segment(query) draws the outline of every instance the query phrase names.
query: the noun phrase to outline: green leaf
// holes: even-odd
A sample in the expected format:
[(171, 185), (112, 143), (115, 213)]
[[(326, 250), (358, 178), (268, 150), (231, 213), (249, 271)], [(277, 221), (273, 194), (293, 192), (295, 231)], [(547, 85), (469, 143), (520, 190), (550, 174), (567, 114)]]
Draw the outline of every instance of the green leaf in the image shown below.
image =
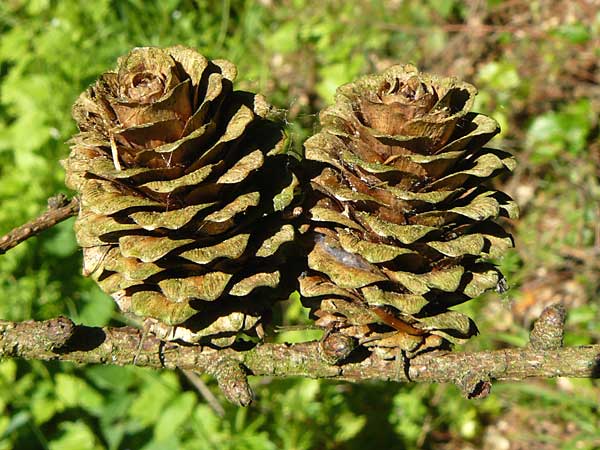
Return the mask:
[(158, 420), (166, 406), (177, 394), (178, 383), (174, 374), (169, 372), (165, 372), (156, 377), (149, 376), (140, 392), (131, 405), (130, 416), (138, 421), (141, 425), (146, 426), (153, 425)]
[(438, 13), (445, 19), (448, 19), (451, 15), (456, 4), (455, 0), (429, 0), (427, 3)]
[(5, 385), (7, 385), (14, 382), (16, 378), (17, 368), (16, 360), (9, 359), (4, 361), (0, 362), (0, 382)]
[(291, 53), (299, 49), (298, 35), (299, 29), (299, 22), (292, 20), (283, 24), (272, 33), (266, 34), (265, 45), (268, 49), (274, 52), (287, 53)]
[(515, 65), (507, 61), (498, 62), (494, 61), (486, 64), (479, 69), (477, 80), (486, 85), (491, 89), (503, 90), (509, 90), (518, 87), (521, 81), (519, 74)]
[(55, 414), (63, 409), (63, 404), (55, 395), (54, 385), (48, 380), (44, 380), (38, 384), (32, 396), (30, 409), (35, 423), (38, 425), (42, 424), (50, 420)]
[(320, 77), (321, 81), (317, 85), (316, 89), (318, 93), (327, 103), (331, 102), (338, 87), (352, 80), (353, 78), (353, 73), (349, 73), (348, 67), (347, 63), (339, 63), (335, 64), (331, 64), (324, 66), (320, 69)]
[(564, 37), (572, 43), (575, 44), (583, 44), (590, 40), (591, 36), (592, 36), (591, 31), (584, 23), (576, 23), (568, 24), (564, 24), (557, 28), (555, 34)]
[(86, 291), (82, 292), (81, 297), (81, 308), (77, 317), (76, 318), (77, 322), (89, 326), (106, 326), (114, 313), (115, 309), (115, 303), (108, 295), (101, 291), (99, 287), (95, 284)]
[(577, 102), (567, 105), (557, 112), (552, 111), (536, 117), (528, 128), (525, 142), (527, 147), (533, 150), (532, 159), (538, 163), (546, 162), (567, 152), (577, 156), (586, 150), (587, 138), (594, 124), (595, 116), (591, 108), (591, 102), (587, 99), (583, 99)]
[(60, 438), (53, 440), (49, 443), (49, 450), (101, 450), (102, 447), (97, 440), (92, 430), (82, 421), (77, 421), (75, 422), (64, 422), (60, 424), (60, 429), (62, 430), (62, 434)]
[(67, 408), (74, 407), (80, 407), (87, 410), (92, 414), (101, 414), (103, 402), (102, 396), (82, 379), (70, 374), (59, 373), (56, 377), (56, 396)]
[(85, 372), (90, 381), (97, 387), (101, 389), (123, 391), (125, 391), (138, 381), (135, 368), (129, 367), (121, 367), (108, 365), (88, 366)]
[(2, 435), (0, 439), (3, 439), (13, 433), (20, 428), (26, 425), (31, 420), (31, 415), (26, 411), (20, 411), (11, 417), (9, 422)]
[(172, 435), (160, 441), (155, 439), (151, 440), (148, 445), (144, 446), (141, 450), (164, 450), (179, 449), (181, 445), (180, 440), (176, 435)]
[(180, 427), (190, 418), (193, 409), (196, 403), (196, 397), (194, 393), (190, 392), (185, 392), (174, 399), (166, 408), (159, 418), (154, 427), (154, 436), (157, 441), (164, 441), (174, 435), (178, 435)]
[(73, 223), (74, 219), (71, 219), (58, 224), (54, 228), (54, 235), (51, 239), (44, 241), (44, 248), (50, 255), (55, 257), (64, 258), (74, 254), (78, 251), (78, 248), (73, 231)]
[(336, 436), (336, 442), (344, 442), (353, 438), (362, 431), (367, 422), (367, 418), (364, 416), (357, 416), (349, 412), (343, 412), (337, 416), (335, 420), (339, 430)]
[(413, 442), (417, 440), (422, 432), (422, 424), (427, 412), (427, 408), (424, 402), (425, 400), (423, 396), (416, 396), (410, 391), (401, 391), (393, 397), (393, 408), (389, 420), (394, 426), (395, 431), (404, 442)]

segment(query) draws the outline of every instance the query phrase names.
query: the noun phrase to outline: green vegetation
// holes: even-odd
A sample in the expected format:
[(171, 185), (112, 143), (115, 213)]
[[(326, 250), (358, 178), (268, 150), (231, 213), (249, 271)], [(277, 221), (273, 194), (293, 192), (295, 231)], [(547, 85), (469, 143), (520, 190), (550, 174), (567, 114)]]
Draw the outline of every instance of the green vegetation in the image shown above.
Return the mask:
[[(600, 279), (600, 142), (598, 138), (600, 103), (599, 57), (600, 13), (587, 2), (415, 0), (350, 2), (306, 0), (269, 1), (115, 0), (7, 0), (0, 2), (0, 235), (42, 212), (49, 196), (66, 191), (59, 161), (68, 154), (66, 142), (75, 130), (69, 110), (77, 95), (133, 46), (185, 44), (212, 58), (227, 58), (239, 65), (240, 87), (265, 93), (287, 122), (294, 150), (300, 153), (303, 140), (314, 131), (317, 111), (329, 102), (338, 85), (396, 62), (413, 62), (422, 69), (462, 77), (479, 88), (476, 110), (495, 116), (504, 130), (492, 144), (515, 152), (521, 164), (512, 178), (500, 181), (522, 206), (522, 220), (512, 225), (518, 247), (499, 263), (513, 288), (502, 298), (493, 293), (464, 306), (478, 323), (482, 334), (461, 348), (471, 350), (524, 344), (531, 322), (545, 305), (563, 298), (570, 311), (566, 340), (568, 345), (596, 343), (600, 340)], [(596, 380), (561, 380), (495, 385), (489, 398), (477, 401), (463, 399), (455, 387), (376, 383), (353, 385), (294, 379), (253, 380), (258, 399), (249, 409), (239, 409), (223, 402), (225, 417), (219, 418), (181, 373), (128, 367), (122, 368), (7, 360), (0, 362), (0, 449), (222, 449), (501, 448), (509, 440), (537, 449), (591, 449), (600, 447), (600, 386)], [(127, 321), (93, 282), (80, 276), (81, 255), (73, 238), (72, 219), (0, 256), (0, 318), (7, 320), (43, 319), (63, 314), (87, 325), (121, 325)], [(282, 315), (288, 324), (304, 323), (306, 314), (296, 303)], [(299, 340), (302, 332), (288, 333), (284, 337)]]

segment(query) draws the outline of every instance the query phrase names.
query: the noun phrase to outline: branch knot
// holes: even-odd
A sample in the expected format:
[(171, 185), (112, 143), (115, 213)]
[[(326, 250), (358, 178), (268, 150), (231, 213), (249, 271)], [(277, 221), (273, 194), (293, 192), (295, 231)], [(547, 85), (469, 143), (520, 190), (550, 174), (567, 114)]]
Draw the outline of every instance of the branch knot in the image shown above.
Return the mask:
[(536, 321), (530, 334), (529, 347), (539, 350), (553, 350), (562, 347), (564, 332), (564, 327), (566, 316), (566, 311), (563, 303), (556, 303), (545, 308), (537, 321)]

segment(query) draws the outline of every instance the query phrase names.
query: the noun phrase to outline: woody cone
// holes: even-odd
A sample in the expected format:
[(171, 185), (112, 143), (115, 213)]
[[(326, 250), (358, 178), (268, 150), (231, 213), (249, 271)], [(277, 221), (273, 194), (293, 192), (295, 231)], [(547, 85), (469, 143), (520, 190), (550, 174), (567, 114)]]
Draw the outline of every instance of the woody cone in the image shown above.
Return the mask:
[(152, 332), (163, 338), (230, 346), (239, 334), (261, 336), (264, 323), (275, 301), (287, 298), (293, 287), (289, 274), (281, 271), (296, 233), (286, 218), (298, 181), (288, 169), (288, 159), (284, 151), (284, 136), (281, 126), (268, 118), (270, 107), (260, 95), (233, 90), (236, 66), (225, 60), (209, 60), (189, 47), (137, 48), (118, 60), (117, 69), (104, 74), (77, 99), (72, 112), (80, 131), (72, 140), (70, 157), (64, 162), (67, 185), (79, 192), (81, 207), (76, 224), (76, 235), (84, 253), (84, 273), (95, 279), (103, 290), (113, 297), (123, 312), (142, 318)]
[(306, 158), (316, 166), (307, 200), (309, 221), (305, 228), (312, 246), (308, 255), (308, 270), (300, 279), (301, 294), (319, 325), (328, 332), (349, 337), (385, 357), (394, 357), (400, 351), (409, 357), (426, 350), (448, 347), (452, 343), (462, 343), (477, 332), (474, 323), (465, 315), (450, 309), (491, 289), (505, 289), (505, 281), (498, 269), (486, 259), (501, 257), (513, 244), (512, 237), (496, 222), (499, 217), (517, 218), (517, 205), (505, 194), (487, 186), (490, 179), (514, 167), (515, 160), (507, 152), (483, 147), (499, 130), (497, 123), (486, 115), (470, 112), (477, 90), (470, 84), (421, 72), (411, 65), (393, 66), (379, 74), (367, 76), (337, 89), (334, 104), (320, 113), (321, 131), (305, 142)]

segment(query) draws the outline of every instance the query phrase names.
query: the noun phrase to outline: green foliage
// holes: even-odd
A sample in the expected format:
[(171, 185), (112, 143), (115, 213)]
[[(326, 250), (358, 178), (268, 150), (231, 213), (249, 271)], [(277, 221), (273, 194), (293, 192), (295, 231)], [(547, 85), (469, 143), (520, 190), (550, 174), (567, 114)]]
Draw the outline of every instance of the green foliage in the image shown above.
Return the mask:
[(532, 151), (532, 161), (537, 164), (547, 162), (560, 157), (562, 153), (566, 152), (578, 157), (587, 150), (588, 138), (594, 124), (594, 113), (590, 99), (582, 99), (575, 103), (568, 104), (557, 111), (551, 111), (538, 116), (532, 121), (528, 129), (525, 143), (526, 147)]
[[(314, 131), (317, 111), (329, 102), (337, 86), (393, 63), (411, 63), (449, 75), (461, 69), (481, 90), (475, 109), (493, 115), (504, 128), (497, 145), (522, 155), (517, 175), (523, 194), (524, 217), (517, 229), (517, 249), (499, 262), (513, 288), (501, 301), (495, 294), (462, 306), (477, 318), (482, 334), (463, 348), (470, 350), (525, 343), (528, 325), (511, 318), (511, 303), (521, 305), (540, 269), (573, 273), (585, 296), (571, 306), (566, 343), (572, 345), (598, 342), (600, 322), (597, 302), (585, 301), (600, 292), (591, 260), (598, 245), (597, 231), (600, 184), (598, 177), (598, 90), (593, 81), (580, 81), (584, 95), (563, 81), (579, 75), (583, 69), (564, 70), (577, 62), (586, 45), (598, 39), (600, 16), (589, 18), (593, 25), (568, 19), (546, 20), (544, 40), (530, 41), (502, 29), (483, 37), (467, 27), (464, 32), (451, 26), (466, 24), (473, 14), (504, 14), (503, 2), (490, 0), (476, 12), (469, 3), (454, 0), (341, 2), (309, 0), (268, 1), (230, 0), (215, 2), (200, 0), (141, 1), (7, 0), (0, 3), (0, 234), (41, 213), (49, 196), (66, 191), (59, 161), (68, 154), (66, 142), (75, 131), (69, 110), (78, 94), (133, 46), (188, 44), (211, 58), (227, 58), (238, 65), (241, 87), (262, 92), (282, 111), (295, 150), (300, 153), (302, 141)], [(486, 431), (499, 423), (535, 417), (565, 425), (558, 437), (526, 425), (502, 432), (510, 439), (550, 442), (556, 448), (598, 448), (598, 386), (593, 380), (572, 381), (567, 387), (554, 383), (497, 384), (485, 401), (467, 401), (453, 387), (381, 384), (348, 385), (302, 379), (254, 380), (257, 403), (246, 410), (224, 404), (226, 416), (220, 419), (179, 372), (154, 371), (133, 367), (92, 366), (7, 360), (0, 362), (0, 450), (7, 449), (285, 449), (440, 448), (480, 447)], [(110, 299), (81, 274), (81, 256), (73, 238), (72, 219), (0, 256), (0, 318), (8, 320), (44, 319), (64, 314), (87, 325), (123, 324)], [(306, 312), (295, 302), (282, 316), (289, 325), (306, 323)], [(317, 336), (311, 330), (277, 335), (278, 340), (301, 340)], [(560, 52), (577, 49), (577, 60), (565, 61)], [(543, 71), (530, 61), (532, 55), (544, 64)], [(485, 37), (488, 47), (476, 46)], [(216, 393), (213, 380), (205, 380)]]

